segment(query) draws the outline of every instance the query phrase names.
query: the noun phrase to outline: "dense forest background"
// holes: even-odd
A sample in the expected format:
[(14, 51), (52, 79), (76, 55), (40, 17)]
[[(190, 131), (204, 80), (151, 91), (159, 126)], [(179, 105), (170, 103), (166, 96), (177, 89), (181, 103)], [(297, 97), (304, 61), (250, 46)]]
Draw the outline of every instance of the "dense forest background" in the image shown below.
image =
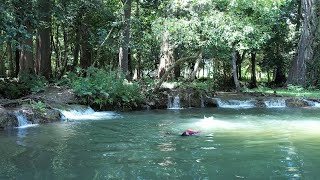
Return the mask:
[[(99, 104), (106, 102), (112, 103), (116, 101), (110, 97), (120, 96), (122, 102), (134, 102), (141, 85), (141, 81), (150, 83), (154, 91), (166, 80), (192, 82), (201, 80), (217, 89), (228, 87), (239, 91), (243, 88), (254, 88), (260, 85), (275, 87), (292, 85), (315, 89), (319, 86), (320, 54), (320, 2), (316, 0), (160, 0), (2, 0), (0, 7), (0, 74), (2, 78), (1, 95), (11, 98), (19, 97), (31, 90), (36, 91), (44, 84), (67, 80), (72, 84), (75, 91), (87, 101), (93, 101)], [(122, 87), (124, 77), (128, 85), (132, 82), (140, 82), (140, 84)], [(16, 82), (25, 83), (19, 87)], [(121, 86), (121, 91), (114, 87)]]

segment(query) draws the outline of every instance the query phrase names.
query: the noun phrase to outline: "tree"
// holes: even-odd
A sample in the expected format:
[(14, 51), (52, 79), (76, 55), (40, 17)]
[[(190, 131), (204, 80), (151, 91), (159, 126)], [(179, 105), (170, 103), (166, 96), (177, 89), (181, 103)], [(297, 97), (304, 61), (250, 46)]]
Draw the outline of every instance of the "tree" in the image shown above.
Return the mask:
[(130, 35), (131, 15), (131, 8), (132, 0), (124, 0), (123, 5), (123, 13), (124, 11), (123, 20), (123, 28), (121, 40), (121, 46), (119, 49), (119, 66), (126, 75), (128, 74), (129, 60), (128, 62), (129, 52)]
[(20, 41), (19, 45), (20, 49), (19, 60), (19, 75), (20, 77), (25, 75), (26, 74), (34, 74), (34, 70), (33, 49), (33, 19), (34, 21), (33, 14), (33, 5), (32, 1), (26, 0), (17, 0), (15, 5), (16, 11), (16, 16), (19, 28), (20, 28), (25, 32), (20, 34)]
[(170, 43), (170, 39), (169, 38), (170, 36), (168, 31), (165, 31), (162, 38), (162, 41), (160, 53), (160, 61), (158, 69), (158, 78), (162, 78), (162, 77), (168, 70), (169, 66), (174, 63), (173, 47)]
[(51, 70), (51, 43), (50, 39), (51, 35), (51, 0), (38, 0), (38, 18), (39, 20), (37, 42), (37, 49), (36, 66), (37, 64), (36, 70), (38, 70), (38, 74), (43, 76), (49, 79), (51, 76), (52, 71)]
[(317, 4), (317, 0), (301, 0), (301, 4), (303, 15), (303, 20), (301, 32), (299, 41), (295, 56), (292, 61), (288, 77), (287, 84), (292, 84), (296, 85), (305, 86), (304, 87), (308, 85), (307, 78), (307, 67), (315, 62), (313, 60), (314, 50), (314, 45), (316, 37), (317, 27), (318, 29), (319, 18)]
[(239, 80), (237, 74), (237, 64), (236, 66), (237, 58), (237, 52), (235, 47), (234, 46), (232, 53), (232, 69), (234, 82), (236, 87), (236, 91), (239, 92), (240, 90), (240, 85)]

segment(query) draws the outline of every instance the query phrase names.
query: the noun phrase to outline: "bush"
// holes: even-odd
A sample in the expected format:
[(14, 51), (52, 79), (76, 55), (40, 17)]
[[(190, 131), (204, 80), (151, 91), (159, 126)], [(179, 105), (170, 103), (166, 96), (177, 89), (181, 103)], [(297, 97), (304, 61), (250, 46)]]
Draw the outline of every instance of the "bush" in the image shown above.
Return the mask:
[(36, 93), (42, 91), (44, 91), (45, 87), (47, 84), (47, 82), (44, 77), (32, 75), (30, 75), (24, 74), (26, 75), (21, 75), (21, 77), (19, 80), (15, 79), (7, 79), (0, 81), (0, 93), (4, 98), (15, 99), (28, 95), (32, 93)]
[(46, 85), (48, 84), (47, 80), (43, 76), (31, 75), (21, 75), (20, 82), (21, 83), (25, 85), (31, 92), (32, 93), (37, 93), (45, 90)]
[(143, 95), (141, 95), (139, 85), (135, 83), (130, 83), (126, 81), (123, 75), (117, 75), (120, 74), (118, 71), (108, 71), (104, 69), (99, 69), (91, 67), (85, 72), (86, 76), (82, 77), (75, 77), (71, 84), (74, 92), (80, 99), (84, 103), (88, 105), (99, 106), (101, 110), (101, 108), (110, 106), (125, 107), (130, 107), (135, 106), (143, 100)]

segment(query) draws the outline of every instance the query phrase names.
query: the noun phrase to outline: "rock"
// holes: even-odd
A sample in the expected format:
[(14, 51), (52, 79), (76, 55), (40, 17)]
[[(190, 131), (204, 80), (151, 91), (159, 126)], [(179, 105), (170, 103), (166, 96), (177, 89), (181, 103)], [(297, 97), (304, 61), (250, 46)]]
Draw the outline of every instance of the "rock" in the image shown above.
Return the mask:
[(257, 98), (256, 101), (255, 105), (257, 106), (255, 107), (264, 108), (266, 107), (265, 100), (266, 99), (261, 98)]
[(303, 99), (297, 99), (293, 98), (291, 99), (287, 99), (286, 102), (286, 106), (289, 107), (305, 107), (309, 106), (308, 102), (307, 102)]
[(218, 103), (216, 98), (206, 97), (204, 103), (205, 107), (218, 107)]
[(72, 104), (76, 104), (78, 103), (77, 99), (71, 90), (69, 89), (58, 87), (47, 87), (45, 91), (40, 93), (36, 94), (36, 96), (41, 97), (41, 100), (51, 104), (54, 105)]
[(9, 113), (11, 112), (1, 107), (0, 108), (0, 129), (5, 129), (18, 126), (18, 123), (16, 118), (13, 113)]
[(38, 124), (47, 123), (58, 121), (61, 119), (60, 116), (60, 112), (56, 109), (52, 109), (49, 107), (48, 107), (41, 109), (37, 109), (33, 108), (29, 105), (23, 105), (20, 109), (19, 111), (23, 113), (29, 121), (30, 121), (34, 124)]

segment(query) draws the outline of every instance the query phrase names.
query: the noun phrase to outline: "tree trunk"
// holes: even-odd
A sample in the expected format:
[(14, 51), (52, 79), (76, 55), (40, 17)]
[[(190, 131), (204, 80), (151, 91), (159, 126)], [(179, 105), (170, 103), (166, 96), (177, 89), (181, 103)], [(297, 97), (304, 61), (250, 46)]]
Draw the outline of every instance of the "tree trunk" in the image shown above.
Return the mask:
[(131, 21), (131, 8), (132, 0), (125, 0), (123, 9), (124, 13), (123, 19), (124, 23), (124, 28), (122, 32), (122, 37), (121, 46), (119, 49), (119, 66), (122, 70), (123, 72), (126, 76), (128, 75), (129, 61), (128, 59), (129, 55), (129, 51), (130, 35), (130, 31), (131, 25), (130, 27)]
[(0, 77), (5, 77), (5, 66), (4, 57), (4, 53), (1, 55), (0, 53)]
[(8, 76), (10, 77), (14, 77), (14, 63), (13, 56), (12, 43), (13, 42), (9, 41), (7, 43), (8, 48), (7, 49), (8, 58), (9, 66), (9, 71)]
[[(19, 70), (19, 76), (23, 76), (25, 74), (34, 74), (34, 68), (33, 53), (32, 48), (33, 50), (33, 45), (32, 36), (30, 37), (25, 37), (25, 38), (20, 44), (20, 45), (22, 48), (20, 53), (19, 62), (20, 67)], [(27, 27), (27, 33), (32, 33), (32, 31), (29, 25)]]
[(138, 52), (137, 51), (136, 62), (134, 73), (133, 78), (134, 79), (136, 80), (141, 78), (141, 54), (142, 53)]
[(68, 60), (68, 52), (69, 44), (66, 28), (64, 24), (63, 26), (63, 33), (64, 47), (63, 58), (62, 67), (59, 73), (59, 75), (58, 79), (60, 79), (65, 73), (67, 68)]
[(242, 67), (241, 65), (244, 59), (246, 54), (246, 50), (244, 50), (241, 56), (239, 51), (237, 51), (237, 69), (238, 79), (241, 80), (242, 80)]
[[(174, 60), (173, 52), (173, 48), (170, 43), (169, 40), (169, 33), (170, 32), (166, 31), (163, 36), (161, 48), (160, 53), (160, 63), (158, 69), (158, 78), (162, 78), (163, 75), (167, 72), (169, 67), (173, 64)], [(168, 72), (171, 73), (168, 75), (169, 79), (170, 77), (169, 75), (171, 74), (171, 79), (173, 77), (172, 72)]]
[(128, 48), (128, 68), (127, 79), (128, 79), (132, 80), (133, 74), (134, 76), (133, 67), (133, 63), (131, 55), (131, 50), (132, 49)]
[(313, 47), (315, 40), (316, 32), (318, 21), (316, 4), (316, 0), (301, 0), (301, 4), (303, 15), (303, 20), (301, 32), (299, 41), (295, 56), (291, 64), (291, 67), (289, 71), (288, 77), (287, 84), (291, 84), (303, 86), (305, 87), (307, 84), (307, 66), (313, 64), (313, 59), (314, 47)]
[[(133, 79), (136, 80), (141, 78), (141, 53), (139, 49), (138, 49), (136, 53), (136, 59), (135, 57), (136, 62), (134, 70)], [(136, 11), (135, 18), (138, 19), (140, 18), (140, 0), (136, 0)], [(142, 34), (140, 32), (137, 36), (138, 39), (142, 38)], [(141, 26), (138, 26), (138, 31), (142, 31), (142, 30)]]
[(196, 73), (198, 72), (200, 64), (202, 60), (202, 52), (201, 52), (197, 59), (195, 64), (194, 67), (194, 68), (191, 74), (189, 79), (190, 81), (194, 81), (196, 77)]
[(251, 88), (255, 88), (257, 87), (256, 72), (256, 54), (255, 52), (251, 52), (251, 79), (250, 86)]
[(234, 46), (232, 53), (232, 69), (234, 82), (236, 87), (236, 91), (239, 92), (240, 92), (240, 85), (237, 75), (237, 55), (235, 47)]
[(277, 64), (274, 77), (275, 77), (274, 82), (274, 83), (278, 85), (282, 85), (286, 80), (286, 79), (283, 69), (283, 64)]
[(61, 62), (60, 53), (61, 55), (60, 51), (61, 47), (60, 49), (61, 44), (59, 40), (59, 25), (56, 25), (55, 35), (52, 35), (51, 38), (52, 49), (55, 51), (55, 71), (56, 69), (55, 76), (57, 72), (57, 71), (60, 67), (60, 60)]
[(71, 69), (71, 71), (74, 71), (76, 67), (77, 65), (78, 67), (78, 63), (80, 48), (80, 37), (81, 39), (79, 28), (78, 26), (76, 30), (75, 34), (76, 32), (76, 37), (74, 50), (73, 55), (73, 61)]
[(42, 57), (38, 54), (42, 52), (41, 51), (39, 47), (39, 45), (40, 41), (38, 36), (36, 36), (36, 49), (37, 47), (36, 52), (36, 58), (34, 62), (34, 67), (35, 73), (39, 75), (40, 73), (40, 61), (37, 59), (40, 57)]
[(15, 77), (18, 77), (19, 73), (20, 65), (19, 58), (20, 60), (20, 51), (17, 46), (19, 46), (19, 44), (16, 45), (15, 54)]
[(51, 42), (50, 36), (51, 32), (51, 0), (38, 0), (38, 18), (40, 22), (39, 24), (38, 33), (37, 53), (37, 57), (36, 59), (37, 63), (39, 66), (39, 75), (41, 75), (48, 79), (52, 76), (51, 59), (51, 46), (50, 48)]
[[(20, 0), (18, 5), (18, 9), (20, 9), (20, 12), (16, 13), (21, 16), (20, 17), (19, 23), (21, 23), (25, 28), (26, 34), (23, 34), (22, 39), (20, 42), (20, 46), (21, 50), (19, 54), (19, 77), (20, 77), (26, 74), (34, 74), (34, 70), (33, 51), (33, 38), (32, 40), (33, 34), (32, 24), (31, 22), (30, 15), (32, 14), (32, 10), (33, 4), (32, 6), (32, 1), (24, 0)], [(30, 18), (25, 18), (25, 17), (29, 17)]]
[(180, 64), (191, 59), (199, 58), (199, 54), (198, 56), (194, 56), (182, 58), (178, 60), (172, 64), (171, 65), (163, 75), (160, 79), (158, 83), (155, 85), (154, 92), (157, 92), (160, 88), (163, 82), (166, 80), (170, 73), (174, 68), (175, 67)]
[(89, 42), (89, 28), (87, 24), (83, 23), (81, 27), (81, 40), (80, 49), (81, 53), (80, 58), (80, 67), (83, 69), (87, 69), (91, 64), (91, 48)]

